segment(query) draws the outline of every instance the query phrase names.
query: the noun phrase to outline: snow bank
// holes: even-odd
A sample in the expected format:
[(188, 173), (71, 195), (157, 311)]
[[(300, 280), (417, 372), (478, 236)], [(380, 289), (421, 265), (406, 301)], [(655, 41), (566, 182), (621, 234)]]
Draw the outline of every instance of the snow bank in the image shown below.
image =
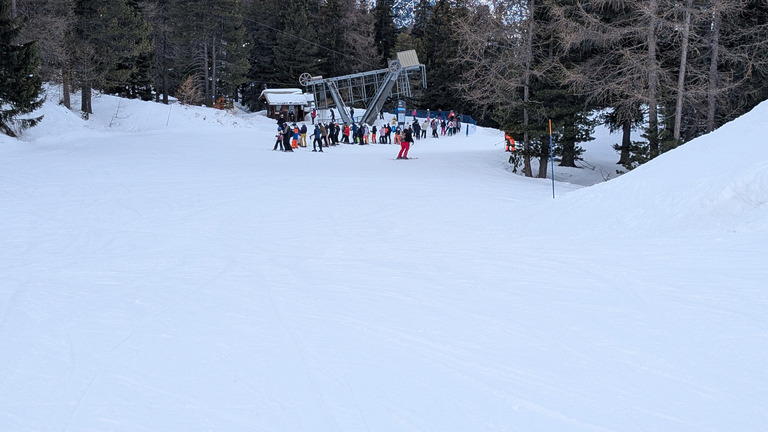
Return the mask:
[(764, 137), (768, 128), (768, 102), (764, 102), (739, 119), (667, 153), (614, 180), (562, 197), (553, 205), (577, 220), (584, 221), (590, 220), (601, 221), (596, 230), (610, 232), (614, 229), (625, 232), (659, 231), (664, 232), (712, 230), (730, 230), (738, 226), (748, 229), (765, 228), (765, 205), (768, 201), (768, 148)]

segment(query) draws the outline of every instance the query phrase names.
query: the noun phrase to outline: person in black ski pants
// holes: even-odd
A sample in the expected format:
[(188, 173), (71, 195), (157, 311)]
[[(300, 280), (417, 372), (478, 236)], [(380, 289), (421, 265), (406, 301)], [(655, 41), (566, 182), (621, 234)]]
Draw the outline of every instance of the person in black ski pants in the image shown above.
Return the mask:
[(317, 152), (317, 145), (319, 145), (319, 152), (323, 152), (322, 135), (319, 125), (315, 125), (314, 132), (313, 148), (312, 152)]
[(293, 150), (291, 146), (291, 140), (293, 133), (288, 124), (289, 123), (285, 123), (283, 127), (283, 143), (284, 151), (287, 152), (293, 152)]
[(339, 134), (340, 128), (338, 124), (334, 122), (331, 126), (332, 130), (331, 137), (331, 145), (336, 146), (338, 145), (339, 140), (338, 136)]

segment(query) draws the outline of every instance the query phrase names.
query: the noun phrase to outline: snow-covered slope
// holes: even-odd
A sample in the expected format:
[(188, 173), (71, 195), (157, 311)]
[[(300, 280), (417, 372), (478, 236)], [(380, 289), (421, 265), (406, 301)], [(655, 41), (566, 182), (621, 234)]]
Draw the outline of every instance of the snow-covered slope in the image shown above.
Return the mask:
[[(551, 182), (510, 174), (497, 131), (479, 129), (474, 135), (416, 142), (411, 152), (418, 160), (396, 161), (394, 145), (338, 146), (320, 154), (301, 149), (293, 153), (272, 152), (274, 121), (256, 115), (129, 101), (102, 95), (94, 101), (96, 113), (88, 122), (49, 101), (44, 122), (19, 141), (0, 137), (0, 430), (7, 431), (680, 431), (759, 431), (768, 423), (768, 343), (766, 245), (768, 227), (765, 135), (768, 105), (763, 103), (745, 117), (617, 179), (585, 189), (595, 171), (558, 169), (557, 199), (551, 200)], [(586, 155), (604, 155), (608, 141), (589, 142)]]
[(594, 209), (606, 210), (604, 216), (631, 230), (688, 231), (731, 230), (735, 224), (749, 223), (764, 231), (766, 204), (768, 200), (768, 148), (765, 137), (768, 126), (768, 103), (763, 103), (736, 121), (725, 125), (712, 133), (665, 154), (661, 157), (636, 169), (632, 176), (626, 176), (570, 196), (565, 200), (572, 203), (571, 211), (578, 210), (582, 216), (595, 217)]

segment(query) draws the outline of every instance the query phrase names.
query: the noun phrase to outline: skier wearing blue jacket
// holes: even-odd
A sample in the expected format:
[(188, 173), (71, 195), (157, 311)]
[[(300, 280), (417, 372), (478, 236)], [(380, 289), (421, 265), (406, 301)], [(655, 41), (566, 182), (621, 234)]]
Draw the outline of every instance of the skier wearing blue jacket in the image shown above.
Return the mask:
[(319, 125), (315, 125), (314, 132), (313, 148), (312, 152), (316, 152), (318, 151), (316, 145), (319, 145), (319, 152), (323, 152), (322, 141), (322, 133), (320, 128)]

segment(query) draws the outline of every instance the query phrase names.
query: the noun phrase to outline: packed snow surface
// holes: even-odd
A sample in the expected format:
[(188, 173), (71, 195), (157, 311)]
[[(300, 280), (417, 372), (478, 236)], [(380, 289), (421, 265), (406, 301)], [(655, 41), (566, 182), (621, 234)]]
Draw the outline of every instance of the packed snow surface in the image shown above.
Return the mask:
[(312, 431), (554, 431), (768, 431), (768, 102), (740, 119), (616, 179), (615, 137), (605, 133), (586, 145), (584, 169), (555, 168), (555, 200), (549, 179), (530, 179), (511, 172), (498, 131), (480, 128), (473, 134), (418, 141), (410, 151), (417, 160), (397, 161), (395, 145), (341, 145), (317, 154), (303, 148), (291, 153), (272, 151), (276, 123), (261, 115), (98, 97), (88, 122), (57, 104), (53, 93), (43, 110), (45, 121), (18, 140), (0, 136), (0, 431), (164, 431)]

